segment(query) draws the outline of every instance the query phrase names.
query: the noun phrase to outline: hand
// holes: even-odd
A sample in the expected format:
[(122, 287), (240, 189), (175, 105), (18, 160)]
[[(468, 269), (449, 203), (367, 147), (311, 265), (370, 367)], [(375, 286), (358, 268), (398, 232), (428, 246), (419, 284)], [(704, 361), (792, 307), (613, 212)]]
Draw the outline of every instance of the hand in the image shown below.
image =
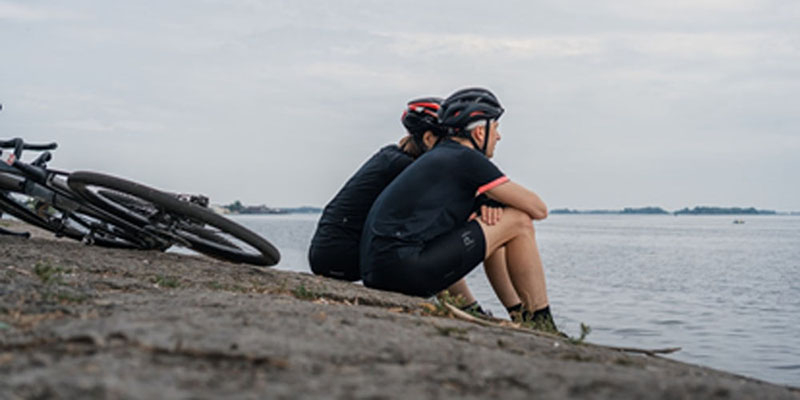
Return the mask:
[(481, 209), (481, 220), (486, 224), (491, 226), (495, 224), (500, 221), (503, 212), (503, 208), (497, 207), (490, 207), (482, 204)]

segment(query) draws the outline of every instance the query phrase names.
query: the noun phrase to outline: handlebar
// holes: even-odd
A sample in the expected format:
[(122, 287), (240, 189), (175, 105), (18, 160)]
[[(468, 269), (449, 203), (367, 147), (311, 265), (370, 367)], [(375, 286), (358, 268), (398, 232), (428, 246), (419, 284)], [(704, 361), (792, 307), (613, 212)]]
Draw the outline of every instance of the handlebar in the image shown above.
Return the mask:
[[(46, 164), (52, 157), (49, 151), (57, 147), (57, 143), (41, 144), (26, 144), (22, 138), (16, 138), (6, 141), (0, 140), (0, 149), (5, 148), (14, 148), (14, 157), (12, 166), (35, 181), (41, 183), (45, 182), (48, 174), (46, 168)], [(19, 161), (21, 157), (23, 150), (46, 151), (30, 164)]]
[(20, 138), (16, 138), (9, 140), (0, 140), (0, 148), (11, 148), (15, 149), (15, 154), (17, 149), (22, 150), (29, 150), (40, 151), (53, 150), (57, 148), (57, 143), (54, 142), (46, 144), (32, 144), (26, 143)]

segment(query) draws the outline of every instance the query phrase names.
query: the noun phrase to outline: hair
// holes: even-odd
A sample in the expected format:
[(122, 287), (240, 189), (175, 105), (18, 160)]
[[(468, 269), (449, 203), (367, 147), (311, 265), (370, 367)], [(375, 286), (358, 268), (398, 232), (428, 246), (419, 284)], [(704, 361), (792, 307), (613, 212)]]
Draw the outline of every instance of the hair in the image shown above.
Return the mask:
[(475, 129), (479, 127), (484, 126), (487, 122), (486, 118), (481, 120), (477, 120), (470, 123), (465, 127), (465, 132), (470, 132)]
[(408, 134), (401, 139), (398, 144), (401, 150), (412, 157), (416, 159), (424, 153), (424, 149), (422, 149), (417, 145), (417, 141), (413, 140), (412, 134)]

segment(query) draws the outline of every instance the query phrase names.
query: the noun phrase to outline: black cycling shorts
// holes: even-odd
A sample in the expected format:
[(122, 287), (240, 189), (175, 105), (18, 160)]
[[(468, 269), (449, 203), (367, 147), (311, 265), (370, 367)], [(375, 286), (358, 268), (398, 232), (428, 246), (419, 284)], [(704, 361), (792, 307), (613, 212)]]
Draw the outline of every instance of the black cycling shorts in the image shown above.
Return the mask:
[(357, 281), (361, 279), (359, 264), (359, 249), (357, 244), (338, 246), (321, 246), (313, 243), (310, 245), (308, 257), (311, 270), (315, 274), (337, 279), (349, 281)]
[(430, 297), (447, 288), (466, 275), (480, 263), (484, 260), (486, 245), (482, 229), (477, 221), (470, 221), (462, 227), (441, 235), (425, 244), (417, 254), (398, 260), (385, 260), (374, 263), (372, 270), (366, 273), (363, 277), (364, 284), (369, 287), (402, 293), (415, 296)]

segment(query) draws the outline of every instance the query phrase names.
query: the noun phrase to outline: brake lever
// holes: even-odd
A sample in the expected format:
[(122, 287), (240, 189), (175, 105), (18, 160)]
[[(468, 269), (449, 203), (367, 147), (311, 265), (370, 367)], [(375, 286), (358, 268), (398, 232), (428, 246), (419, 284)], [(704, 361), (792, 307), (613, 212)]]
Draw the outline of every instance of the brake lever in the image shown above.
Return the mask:
[(52, 158), (52, 154), (48, 151), (44, 151), (46, 152), (41, 153), (34, 161), (30, 163), (31, 165), (44, 168), (46, 167), (46, 163), (50, 161)]

